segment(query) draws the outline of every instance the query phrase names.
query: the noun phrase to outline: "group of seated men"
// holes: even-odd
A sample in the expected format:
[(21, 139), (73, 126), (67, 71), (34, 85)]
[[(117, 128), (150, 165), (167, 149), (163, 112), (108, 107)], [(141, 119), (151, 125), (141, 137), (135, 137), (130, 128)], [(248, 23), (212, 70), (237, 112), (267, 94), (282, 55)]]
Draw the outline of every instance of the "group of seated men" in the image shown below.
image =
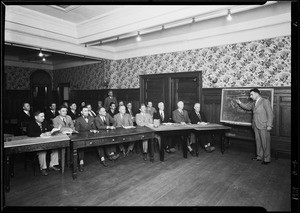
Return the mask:
[[(77, 112), (77, 106), (75, 102), (71, 103), (70, 108), (65, 104), (61, 105), (56, 111), (56, 103), (51, 103), (48, 110), (44, 113), (43, 111), (35, 111), (32, 117), (30, 113), (30, 103), (23, 103), (23, 110), (19, 117), (19, 122), (29, 122), (26, 130), (28, 137), (37, 137), (45, 135), (51, 135), (52, 132), (57, 131), (63, 132), (67, 130), (82, 132), (93, 130), (114, 129), (117, 127), (132, 126), (136, 124), (138, 126), (153, 126), (153, 119), (160, 119), (161, 124), (171, 121), (182, 124), (199, 124), (207, 121), (201, 111), (200, 113), (200, 103), (195, 103), (193, 111), (189, 114), (184, 109), (184, 103), (180, 100), (177, 104), (178, 108), (172, 112), (172, 119), (164, 110), (164, 102), (158, 103), (158, 111), (153, 107), (151, 101), (146, 108), (145, 104), (140, 104), (140, 112), (134, 116), (132, 109), (132, 104), (128, 103), (126, 108), (123, 103), (119, 102), (118, 113), (115, 102), (109, 102), (109, 110), (100, 105), (96, 114), (92, 109), (90, 104), (82, 105), (80, 113)], [(132, 153), (136, 142), (132, 142), (115, 145), (108, 145), (96, 148), (100, 161), (103, 166), (107, 167), (106, 158), (112, 161), (118, 160), (120, 152), (125, 157)], [(48, 175), (46, 159), (46, 151), (37, 152), (42, 176)], [(49, 170), (59, 171), (58, 154), (58, 150), (51, 150)], [(202, 135), (200, 140), (205, 151), (210, 152), (215, 149), (208, 142), (208, 135)], [(78, 149), (79, 172), (84, 170), (84, 149)], [(194, 151), (192, 147), (195, 142), (195, 136), (192, 132), (189, 137), (187, 149), (193, 157)], [(143, 159), (147, 161), (148, 145), (148, 140), (142, 141)], [(175, 142), (168, 140), (165, 150), (168, 153), (175, 152)], [(155, 133), (155, 137), (159, 143), (159, 147), (161, 147), (160, 143), (161, 139), (159, 135)], [(121, 151), (117, 153), (117, 147)]]

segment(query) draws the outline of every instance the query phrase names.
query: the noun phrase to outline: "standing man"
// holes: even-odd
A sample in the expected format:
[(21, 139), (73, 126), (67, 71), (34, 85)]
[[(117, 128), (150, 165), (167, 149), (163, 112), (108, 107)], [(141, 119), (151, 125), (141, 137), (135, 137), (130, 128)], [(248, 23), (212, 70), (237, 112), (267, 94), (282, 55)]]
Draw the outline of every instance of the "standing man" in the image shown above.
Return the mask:
[[(120, 106), (119, 109), (119, 113), (114, 116), (115, 124), (116, 127), (131, 126), (133, 126), (133, 123), (130, 117), (126, 112), (125, 106)], [(124, 157), (129, 155), (129, 152), (133, 152), (134, 142), (130, 142), (126, 152), (125, 153), (125, 148), (123, 144), (119, 144), (119, 148), (121, 152), (122, 152)]]
[[(190, 117), (189, 115), (192, 124), (203, 124), (207, 121), (204, 115), (200, 110), (200, 103), (195, 103), (194, 106), (194, 110), (190, 113)], [(210, 145), (209, 138), (210, 134), (205, 132), (201, 134), (201, 138), (200, 139), (201, 145), (205, 150), (207, 152), (211, 152), (215, 150), (215, 147), (211, 146)], [(195, 137), (195, 135), (193, 134), (190, 136)]]
[[(172, 116), (173, 120), (175, 123), (179, 123), (184, 125), (189, 124), (191, 124), (191, 120), (190, 119), (187, 111), (183, 109), (184, 107), (184, 103), (181, 101), (180, 100), (177, 104), (178, 109), (174, 110)], [(193, 141), (188, 141), (187, 144), (188, 144), (187, 146), (188, 150), (193, 157), (195, 153), (194, 151), (191, 147), (191, 144), (195, 142)], [(191, 138), (191, 134), (190, 137), (188, 138)]]
[[(94, 125), (94, 118), (88, 115), (88, 109), (86, 106), (82, 108), (81, 113), (83, 115), (76, 119), (75, 126), (75, 130), (79, 132), (88, 132), (88, 131), (96, 129)], [(81, 173), (84, 169), (84, 149), (80, 149), (78, 150), (79, 166), (79, 171), (81, 171)], [(104, 151), (102, 147), (97, 147), (97, 152), (100, 159), (101, 164), (106, 167), (107, 167), (104, 156)]]
[[(148, 127), (153, 126), (153, 121), (152, 116), (148, 113), (146, 113), (146, 108), (145, 104), (141, 104), (140, 109), (140, 113), (136, 114), (136, 122), (138, 126), (144, 126)], [(143, 143), (143, 158), (146, 162), (147, 158), (148, 144), (148, 140), (143, 140), (142, 145)]]
[(154, 116), (152, 115), (158, 111), (156, 110), (155, 107), (154, 108), (151, 101), (148, 101), (147, 105), (146, 112), (151, 115), (152, 118)]
[(22, 110), (19, 114), (18, 117), (18, 121), (19, 127), (21, 130), (22, 134), (27, 134), (27, 129), (29, 124), (33, 119), (34, 121), (34, 119), (30, 111), (31, 108), (29, 103), (28, 102), (24, 102), (23, 105)]
[(271, 160), (271, 155), (270, 132), (273, 126), (273, 119), (274, 117), (271, 106), (270, 101), (266, 99), (261, 97), (260, 92), (257, 88), (250, 89), (250, 98), (254, 101), (251, 105), (247, 105), (243, 103), (238, 99), (236, 101), (239, 106), (246, 110), (252, 111), (253, 113), (252, 128), (254, 129), (256, 144), (256, 157), (251, 160), (262, 161), (262, 164), (269, 164)]
[[(39, 111), (35, 111), (34, 116), (35, 120), (31, 121), (28, 127), (27, 135), (30, 137), (50, 136), (54, 131), (59, 130), (61, 126), (58, 126), (58, 128), (54, 128), (49, 125), (45, 119), (44, 112)], [(44, 176), (48, 175), (47, 169), (46, 156), (47, 151), (39, 151), (38, 153), (37, 151), (41, 173)], [(52, 150), (50, 158), (50, 162), (49, 167), (50, 170), (59, 171), (60, 169), (58, 166), (58, 150)]]
[(53, 127), (55, 128), (59, 128), (57, 127), (61, 126), (61, 132), (66, 131), (72, 133), (75, 129), (74, 124), (72, 118), (68, 115), (67, 114), (67, 109), (65, 105), (61, 105), (63, 106), (60, 106), (58, 111), (59, 115), (54, 118), (53, 121)]
[(118, 103), (116, 97), (113, 96), (113, 91), (111, 90), (109, 90), (108, 95), (109, 96), (105, 98), (104, 104), (104, 108), (107, 110), (109, 110), (110, 105), (113, 101), (116, 105)]
[[(107, 130), (111, 129), (111, 130), (115, 129), (115, 121), (106, 111), (104, 107), (102, 107), (99, 109), (99, 113), (98, 115), (94, 120), (94, 124), (97, 130)], [(119, 158), (119, 154), (116, 153), (116, 145), (108, 145), (104, 147), (109, 160), (115, 160)]]

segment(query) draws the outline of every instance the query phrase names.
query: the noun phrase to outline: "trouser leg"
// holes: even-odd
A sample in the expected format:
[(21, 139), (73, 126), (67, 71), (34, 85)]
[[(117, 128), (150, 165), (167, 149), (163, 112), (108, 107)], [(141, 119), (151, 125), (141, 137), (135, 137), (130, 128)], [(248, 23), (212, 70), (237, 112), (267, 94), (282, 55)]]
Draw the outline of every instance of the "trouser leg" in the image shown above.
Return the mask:
[(131, 150), (132, 151), (134, 147), (134, 142), (130, 142), (128, 146), (128, 150)]
[(121, 152), (125, 151), (124, 145), (123, 144), (119, 144), (119, 148)]
[(159, 145), (159, 151), (161, 148), (161, 139), (160, 135), (156, 134), (155, 133), (154, 138), (158, 139), (157, 140)]
[(37, 152), (38, 158), (39, 160), (40, 170), (45, 169), (47, 169), (46, 158), (46, 151), (40, 151), (42, 152)]
[(148, 140), (145, 140), (142, 142), (143, 146), (143, 152), (146, 153), (147, 153), (148, 149)]
[(271, 154), (270, 137), (270, 132), (265, 129), (258, 130), (260, 131), (261, 144), (263, 153), (263, 160), (266, 162), (270, 162), (271, 160)]
[(97, 147), (97, 152), (100, 159), (103, 157), (104, 157), (104, 148), (102, 147)]
[(256, 146), (256, 154), (258, 159), (263, 160), (263, 151), (261, 142), (261, 138), (260, 134), (259, 129), (258, 130), (255, 126), (254, 129), (255, 136)]
[(52, 150), (50, 157), (50, 165), (48, 166), (52, 167), (55, 166), (59, 164), (58, 159), (58, 150)]
[(84, 158), (84, 150), (82, 149), (78, 149), (78, 155), (79, 163), (82, 164), (83, 164)]

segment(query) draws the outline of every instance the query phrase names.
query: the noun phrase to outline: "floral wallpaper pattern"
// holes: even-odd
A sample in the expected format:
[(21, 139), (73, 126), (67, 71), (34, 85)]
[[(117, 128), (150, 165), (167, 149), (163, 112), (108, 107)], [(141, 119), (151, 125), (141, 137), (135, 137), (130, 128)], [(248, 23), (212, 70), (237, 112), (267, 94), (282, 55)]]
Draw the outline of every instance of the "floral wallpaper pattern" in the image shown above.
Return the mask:
[[(29, 90), (30, 88), (30, 75), (34, 72), (41, 69), (28, 68), (22, 67), (9, 66), (5, 66), (4, 68), (4, 72), (6, 75), (6, 89), (11, 90)], [(53, 79), (53, 71), (51, 70), (43, 70), (49, 73), (52, 79)]]
[(199, 49), (162, 54), (112, 61), (109, 72), (111, 79), (109, 85), (110, 88), (139, 88), (139, 75), (144, 74), (169, 73), (195, 71), (203, 71), (203, 88), (222, 87), (250, 87), (254, 86), (261, 87), (268, 87), (291, 86), (291, 40), (290, 36), (279, 37), (254, 41)]
[[(291, 36), (283, 36), (274, 38), (212, 47), (176, 52), (153, 55), (133, 58), (118, 60), (107, 60), (105, 59), (98, 63), (53, 71), (54, 88), (60, 83), (70, 82), (71, 89), (84, 90), (92, 90), (108, 88), (116, 89), (135, 88), (139, 88), (139, 75), (144, 74), (173, 73), (178, 72), (203, 71), (203, 88), (228, 87), (270, 87), (291, 86)], [(7, 77), (7, 85), (12, 89), (29, 89), (29, 77), (33, 70), (25, 68), (18, 68), (6, 67)]]

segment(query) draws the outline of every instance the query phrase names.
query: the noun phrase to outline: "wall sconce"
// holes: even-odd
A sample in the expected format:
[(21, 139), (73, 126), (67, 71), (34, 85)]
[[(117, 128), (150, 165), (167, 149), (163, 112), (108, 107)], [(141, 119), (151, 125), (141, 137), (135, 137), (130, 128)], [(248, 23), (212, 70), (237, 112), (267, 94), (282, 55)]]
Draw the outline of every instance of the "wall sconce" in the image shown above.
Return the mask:
[(227, 18), (228, 21), (231, 21), (232, 19), (231, 11), (232, 10), (228, 9)]
[(141, 38), (139, 30), (138, 33), (138, 37), (137, 35), (136, 41), (141, 41)]

